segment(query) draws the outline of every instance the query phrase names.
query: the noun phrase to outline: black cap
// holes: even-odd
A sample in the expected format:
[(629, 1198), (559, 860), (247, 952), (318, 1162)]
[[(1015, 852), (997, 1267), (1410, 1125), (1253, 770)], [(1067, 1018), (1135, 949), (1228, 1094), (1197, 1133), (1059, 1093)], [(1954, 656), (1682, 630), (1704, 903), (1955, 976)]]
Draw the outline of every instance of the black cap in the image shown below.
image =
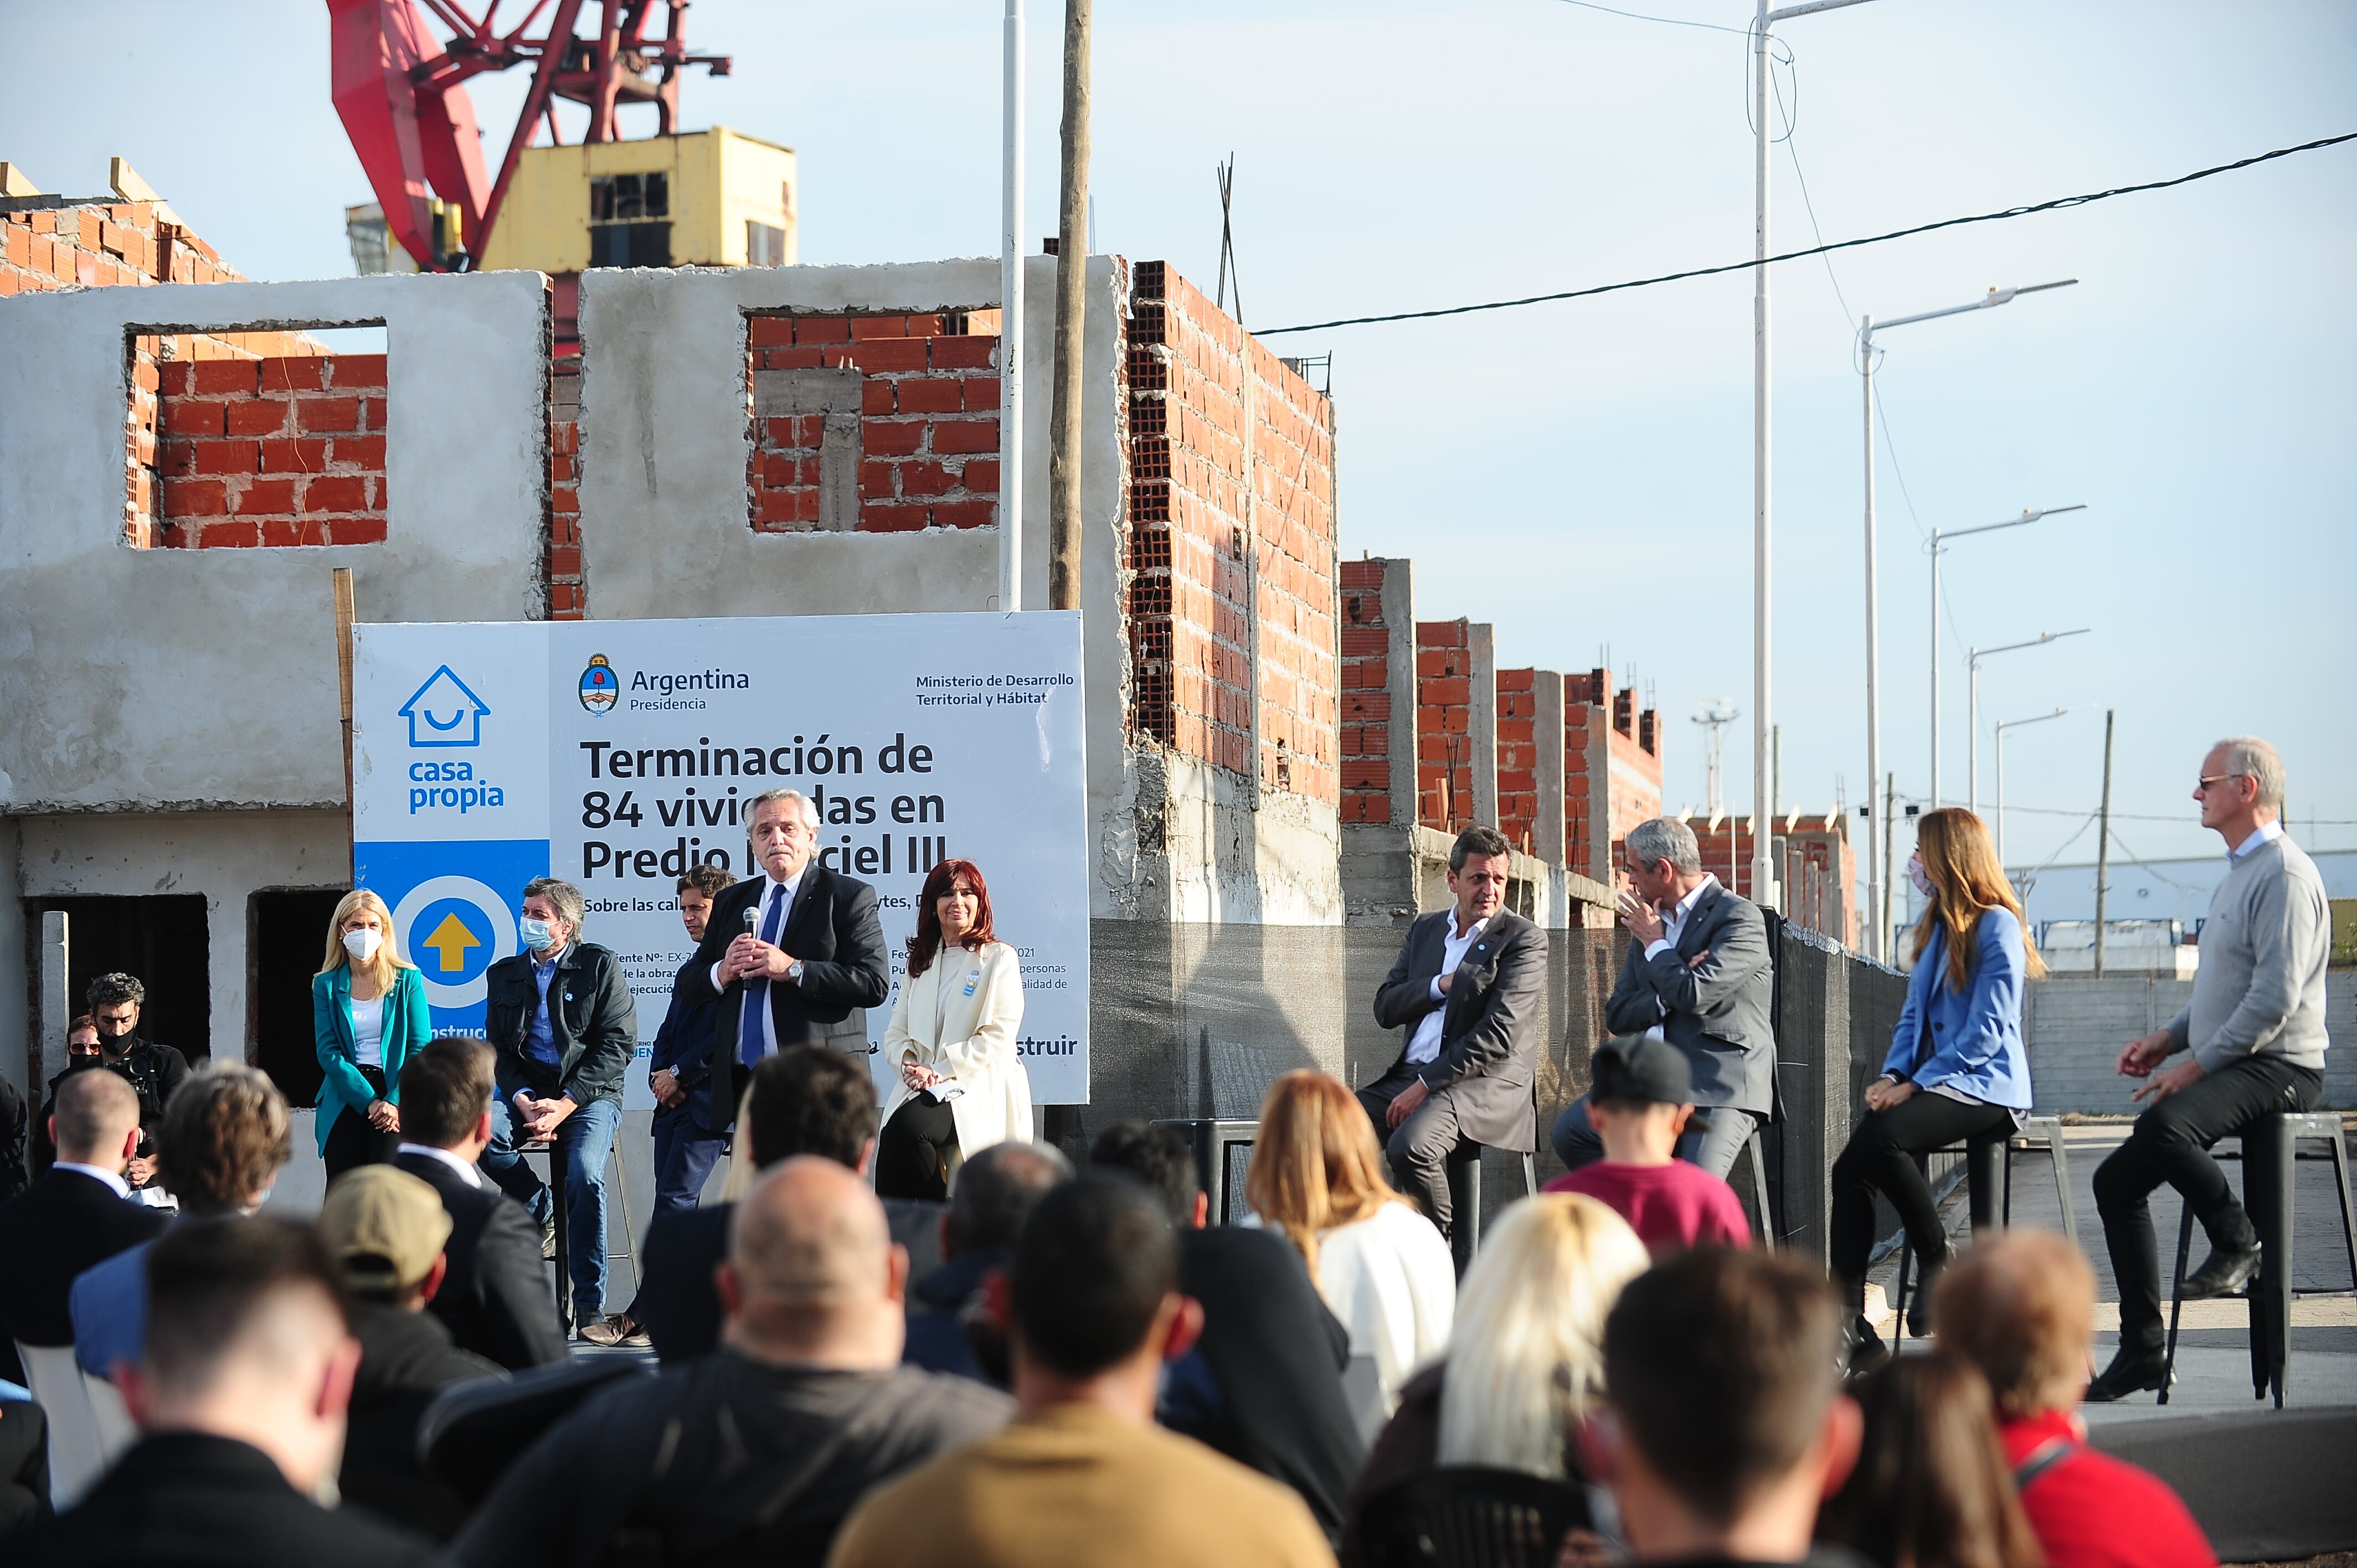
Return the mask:
[(1684, 1104), (1692, 1102), (1694, 1096), (1692, 1069), (1684, 1055), (1664, 1041), (1649, 1036), (1615, 1036), (1598, 1048), (1592, 1060), (1592, 1101)]

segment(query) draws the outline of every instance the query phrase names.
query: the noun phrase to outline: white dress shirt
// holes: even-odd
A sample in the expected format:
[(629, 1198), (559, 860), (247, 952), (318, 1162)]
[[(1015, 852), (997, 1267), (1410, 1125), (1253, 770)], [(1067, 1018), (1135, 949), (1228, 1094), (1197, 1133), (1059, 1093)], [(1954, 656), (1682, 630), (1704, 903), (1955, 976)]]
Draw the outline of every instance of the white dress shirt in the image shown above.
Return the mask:
[[(1702, 882), (1682, 898), (1663, 918), (1663, 934), (1644, 949), (1644, 955), (1648, 961), (1665, 951), (1674, 951), (1683, 932), (1684, 927), (1705, 893), (1719, 885), (1715, 875), (1706, 873)], [(1657, 1025), (1646, 1030), (1646, 1036), (1655, 1040), (1666, 1040), (1663, 1030)], [(1657, 1009), (1664, 1018), (1667, 1015), (1667, 1005), (1657, 998)]]
[(396, 1155), (412, 1155), (436, 1159), (446, 1165), (470, 1187), (480, 1187), (482, 1179), (474, 1164), (461, 1159), (452, 1152), (440, 1147), (403, 1141), (397, 1145)]
[(1454, 973), (1488, 924), (1487, 918), (1476, 922), (1460, 935), (1456, 933), (1456, 918), (1452, 910), (1447, 923), (1441, 970), (1429, 981), (1429, 996), (1445, 1004), (1426, 1014), (1419, 1022), (1406, 1047), (1406, 1060), (1412, 1065), (1422, 1065), (1435, 1060), (1439, 1053), (1447, 1012), (1446, 998), (1440, 984), (1440, 977)]
[(53, 1162), (53, 1169), (77, 1172), (100, 1181), (113, 1189), (118, 1197), (130, 1199), (133, 1195), (128, 1184), (120, 1174), (102, 1167), (76, 1162), (60, 1161)]
[(2261, 825), (2238, 846), (2229, 853), (2230, 864), (2238, 862), (2266, 843), (2282, 837), (2284, 831), (2280, 821), (2272, 821)]
[[(782, 897), (786, 905), (776, 928), (781, 939), (791, 916), (792, 903), (809, 866), (807, 860), (802, 868), (784, 883), (770, 876), (758, 906), (752, 933), (757, 936), (767, 925), (773, 902)], [(760, 1010), (764, 1058), (776, 1054), (779, 1048), (774, 1012), (765, 1005)], [(781, 980), (773, 978), (770, 983), (799, 983), (802, 967), (798, 960)], [(728, 1060), (737, 1061), (742, 1022), (740, 1017), (739, 1036), (727, 1042)], [(712, 983), (716, 991), (726, 990), (718, 962), (710, 971)]]

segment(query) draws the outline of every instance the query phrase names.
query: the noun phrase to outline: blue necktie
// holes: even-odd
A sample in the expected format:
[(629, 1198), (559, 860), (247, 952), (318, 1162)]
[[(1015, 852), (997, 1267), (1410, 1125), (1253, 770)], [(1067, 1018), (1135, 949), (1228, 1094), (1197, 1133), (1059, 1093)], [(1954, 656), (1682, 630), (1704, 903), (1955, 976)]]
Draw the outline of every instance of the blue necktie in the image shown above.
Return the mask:
[[(763, 1020), (768, 1008), (769, 978), (765, 975), (746, 980), (740, 1020), (739, 1060), (748, 1068), (757, 1064), (765, 1053), (766, 1036)], [(791, 896), (790, 891), (780, 885), (771, 897), (770, 908), (760, 930), (759, 940), (776, 946)]]

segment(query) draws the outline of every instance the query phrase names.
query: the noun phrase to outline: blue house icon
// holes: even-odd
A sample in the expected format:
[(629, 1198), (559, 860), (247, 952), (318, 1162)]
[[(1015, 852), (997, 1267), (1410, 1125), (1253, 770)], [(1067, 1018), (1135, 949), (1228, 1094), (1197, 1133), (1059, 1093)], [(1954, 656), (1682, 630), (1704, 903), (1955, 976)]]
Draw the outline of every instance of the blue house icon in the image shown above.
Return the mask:
[(397, 711), (409, 724), (411, 747), (471, 747), (479, 746), (480, 719), (491, 711), (446, 664), (438, 667)]

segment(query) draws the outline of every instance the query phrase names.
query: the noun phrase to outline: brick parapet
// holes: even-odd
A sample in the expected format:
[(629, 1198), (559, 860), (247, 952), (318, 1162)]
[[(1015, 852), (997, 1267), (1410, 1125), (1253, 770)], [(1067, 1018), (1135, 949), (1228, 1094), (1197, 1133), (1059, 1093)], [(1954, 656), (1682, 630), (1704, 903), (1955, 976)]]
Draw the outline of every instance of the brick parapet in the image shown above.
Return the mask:
[(386, 536), (386, 356), (380, 354), (310, 354), (290, 357), (154, 360), (157, 339), (142, 338), (135, 351), (125, 538), (136, 547), (201, 548), (352, 544), (382, 542)]

